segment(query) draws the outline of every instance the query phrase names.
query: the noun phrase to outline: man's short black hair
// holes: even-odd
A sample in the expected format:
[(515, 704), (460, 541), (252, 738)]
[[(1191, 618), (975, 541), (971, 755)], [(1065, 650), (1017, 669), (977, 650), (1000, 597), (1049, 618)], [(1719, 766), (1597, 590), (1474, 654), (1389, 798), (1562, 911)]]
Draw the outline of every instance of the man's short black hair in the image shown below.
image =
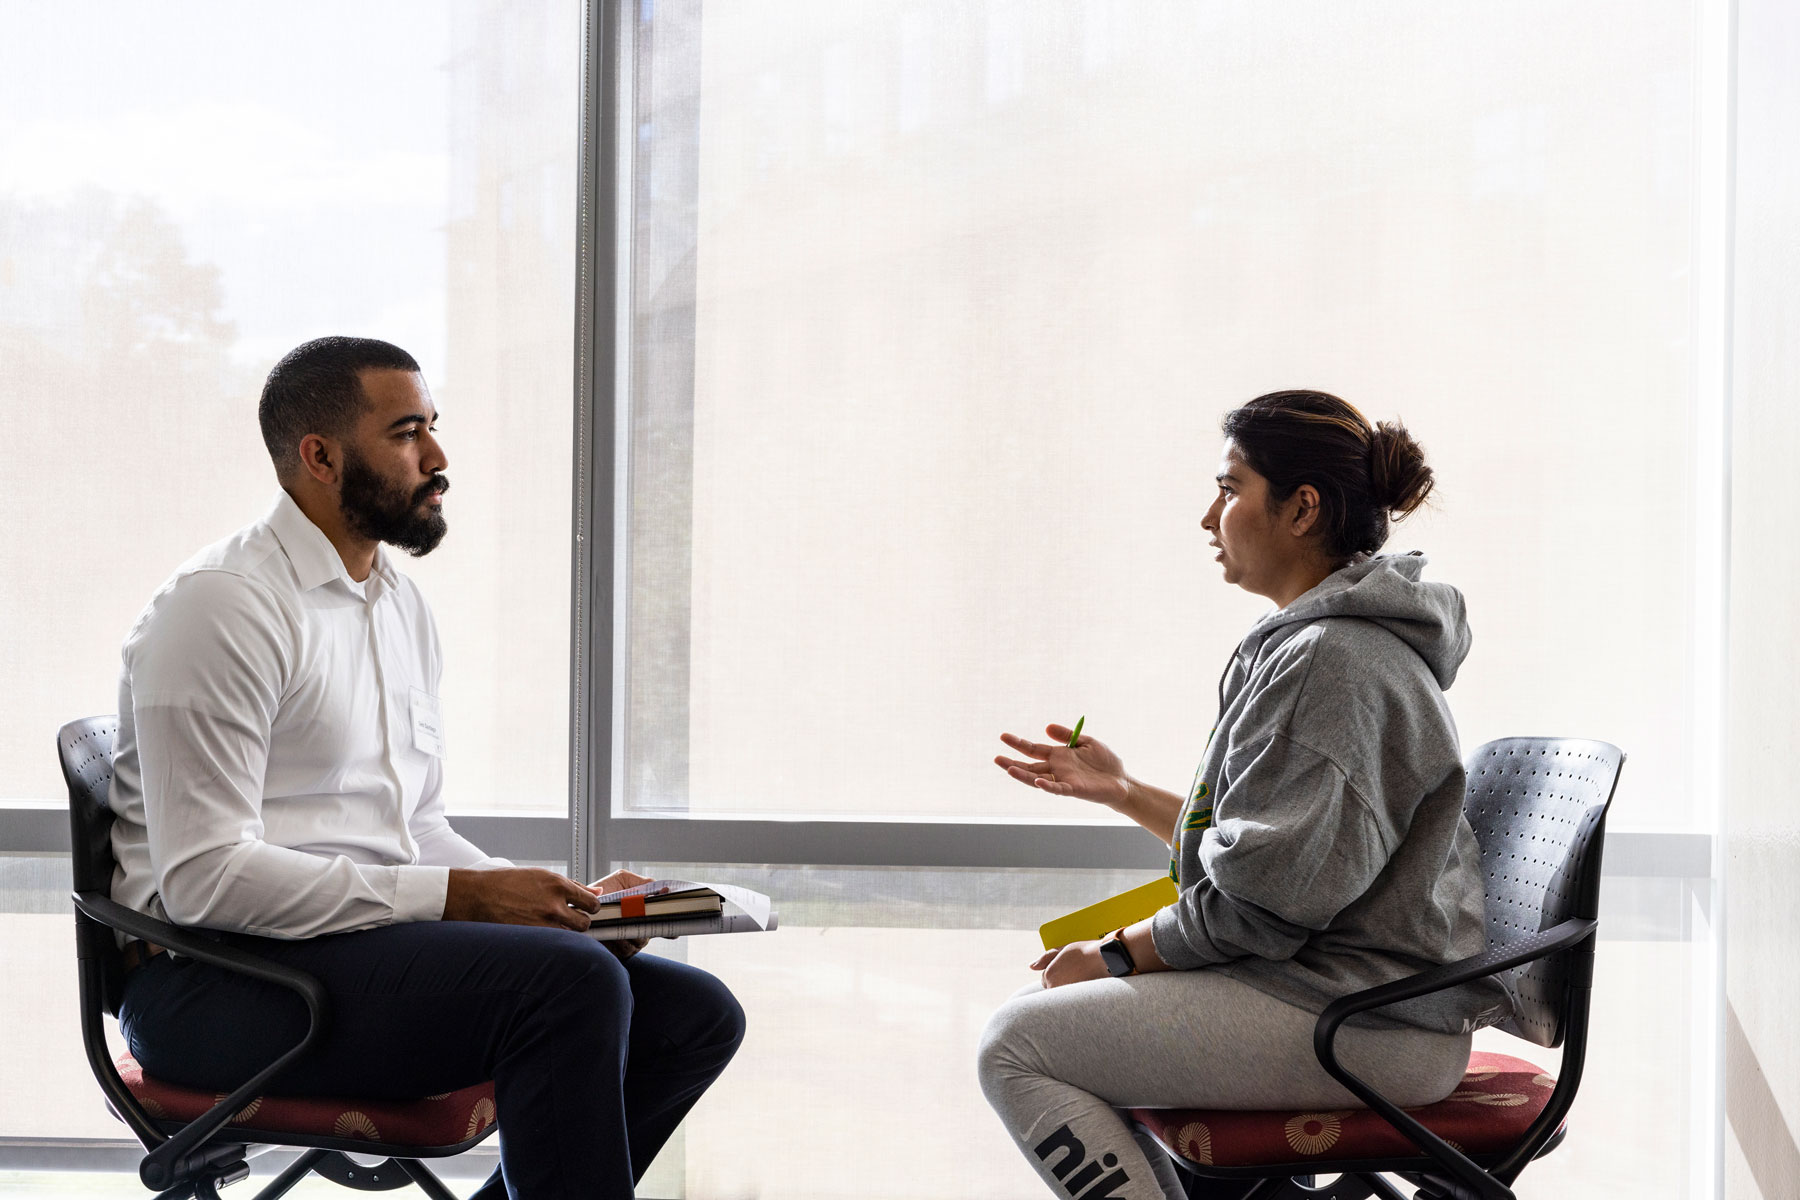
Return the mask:
[(403, 349), (382, 340), (344, 336), (327, 336), (304, 343), (284, 356), (270, 372), (260, 397), (259, 418), (263, 438), (279, 477), (286, 479), (299, 467), (298, 443), (310, 433), (339, 438), (347, 433), (368, 405), (358, 373), (372, 368), (419, 372), (416, 360)]

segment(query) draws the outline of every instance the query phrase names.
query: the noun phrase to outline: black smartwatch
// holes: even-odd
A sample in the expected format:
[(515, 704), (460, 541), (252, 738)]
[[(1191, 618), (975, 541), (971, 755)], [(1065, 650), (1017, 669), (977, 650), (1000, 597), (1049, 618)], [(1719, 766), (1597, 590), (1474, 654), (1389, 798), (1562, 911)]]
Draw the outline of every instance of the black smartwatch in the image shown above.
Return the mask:
[(1109, 976), (1114, 977), (1125, 977), (1137, 973), (1136, 965), (1128, 948), (1121, 935), (1122, 931), (1116, 931), (1101, 943), (1099, 950)]

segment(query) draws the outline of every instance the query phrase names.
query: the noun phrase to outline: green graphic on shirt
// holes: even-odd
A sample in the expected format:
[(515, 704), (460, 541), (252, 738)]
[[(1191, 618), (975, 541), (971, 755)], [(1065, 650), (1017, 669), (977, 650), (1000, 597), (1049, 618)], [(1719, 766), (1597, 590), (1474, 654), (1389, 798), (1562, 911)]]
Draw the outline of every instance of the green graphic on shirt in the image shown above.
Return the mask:
[(1197, 786), (1194, 796), (1190, 799), (1188, 810), (1181, 827), (1183, 832), (1208, 828), (1212, 823), (1214, 808), (1212, 804), (1206, 802), (1210, 796), (1210, 786), (1203, 782)]
[[(1199, 779), (1197, 774), (1191, 794), (1184, 808), (1184, 813), (1179, 826), (1176, 851), (1179, 851), (1179, 835), (1192, 831), (1208, 829), (1213, 824), (1214, 806), (1209, 802), (1211, 794), (1210, 785)], [(1170, 879), (1179, 885), (1178, 862), (1178, 853), (1170, 859)]]

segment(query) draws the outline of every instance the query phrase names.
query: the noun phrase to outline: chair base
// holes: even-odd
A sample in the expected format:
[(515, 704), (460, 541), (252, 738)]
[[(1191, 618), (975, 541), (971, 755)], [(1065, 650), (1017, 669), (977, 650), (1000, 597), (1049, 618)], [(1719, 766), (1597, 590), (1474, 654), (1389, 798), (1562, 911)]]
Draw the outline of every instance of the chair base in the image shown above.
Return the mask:
[(1271, 1180), (1269, 1189), (1251, 1193), (1245, 1200), (1368, 1200), (1373, 1197), (1383, 1200), (1406, 1200), (1403, 1194), (1378, 1176), (1345, 1174), (1327, 1183), (1313, 1184), (1312, 1177), (1282, 1181)]
[[(388, 1191), (415, 1185), (433, 1200), (459, 1200), (424, 1164), (414, 1159), (388, 1158), (369, 1167), (358, 1163), (337, 1151), (314, 1147), (293, 1162), (255, 1194), (252, 1200), (279, 1200), (311, 1173), (358, 1191)], [(158, 1194), (155, 1200), (220, 1200), (220, 1189), (249, 1175), (247, 1160), (228, 1165), (223, 1172), (188, 1180)]]
[(339, 1152), (328, 1151), (311, 1167), (312, 1173), (354, 1190), (375, 1192), (393, 1190), (409, 1186), (413, 1181), (400, 1164), (403, 1160), (390, 1157), (371, 1166), (366, 1166), (355, 1162)]
[[(1372, 1200), (1415, 1200), (1412, 1196), (1396, 1187), (1380, 1175), (1367, 1173), (1347, 1172), (1323, 1183), (1313, 1182), (1318, 1176), (1300, 1176), (1289, 1178), (1264, 1178), (1241, 1194), (1241, 1200)], [(1428, 1200), (1436, 1193), (1431, 1191), (1429, 1181), (1419, 1178), (1409, 1178), (1408, 1182), (1422, 1188), (1418, 1195)], [(1208, 1179), (1223, 1182), (1216, 1176), (1205, 1176), (1189, 1173), (1184, 1178), (1195, 1180)], [(1238, 1179), (1231, 1181), (1241, 1185), (1249, 1181)]]

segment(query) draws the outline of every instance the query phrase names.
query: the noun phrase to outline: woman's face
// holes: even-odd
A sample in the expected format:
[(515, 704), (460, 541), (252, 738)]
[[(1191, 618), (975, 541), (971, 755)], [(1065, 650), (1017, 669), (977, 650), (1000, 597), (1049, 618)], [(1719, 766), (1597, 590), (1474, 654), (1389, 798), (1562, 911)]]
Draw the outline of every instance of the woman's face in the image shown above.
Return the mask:
[(1202, 527), (1212, 535), (1210, 544), (1218, 551), (1214, 559), (1222, 564), (1225, 581), (1285, 604), (1284, 596), (1308, 548), (1304, 540), (1293, 533), (1295, 498), (1270, 512), (1268, 481), (1249, 466), (1233, 441), (1226, 441), (1217, 480), (1219, 493), (1202, 520)]

